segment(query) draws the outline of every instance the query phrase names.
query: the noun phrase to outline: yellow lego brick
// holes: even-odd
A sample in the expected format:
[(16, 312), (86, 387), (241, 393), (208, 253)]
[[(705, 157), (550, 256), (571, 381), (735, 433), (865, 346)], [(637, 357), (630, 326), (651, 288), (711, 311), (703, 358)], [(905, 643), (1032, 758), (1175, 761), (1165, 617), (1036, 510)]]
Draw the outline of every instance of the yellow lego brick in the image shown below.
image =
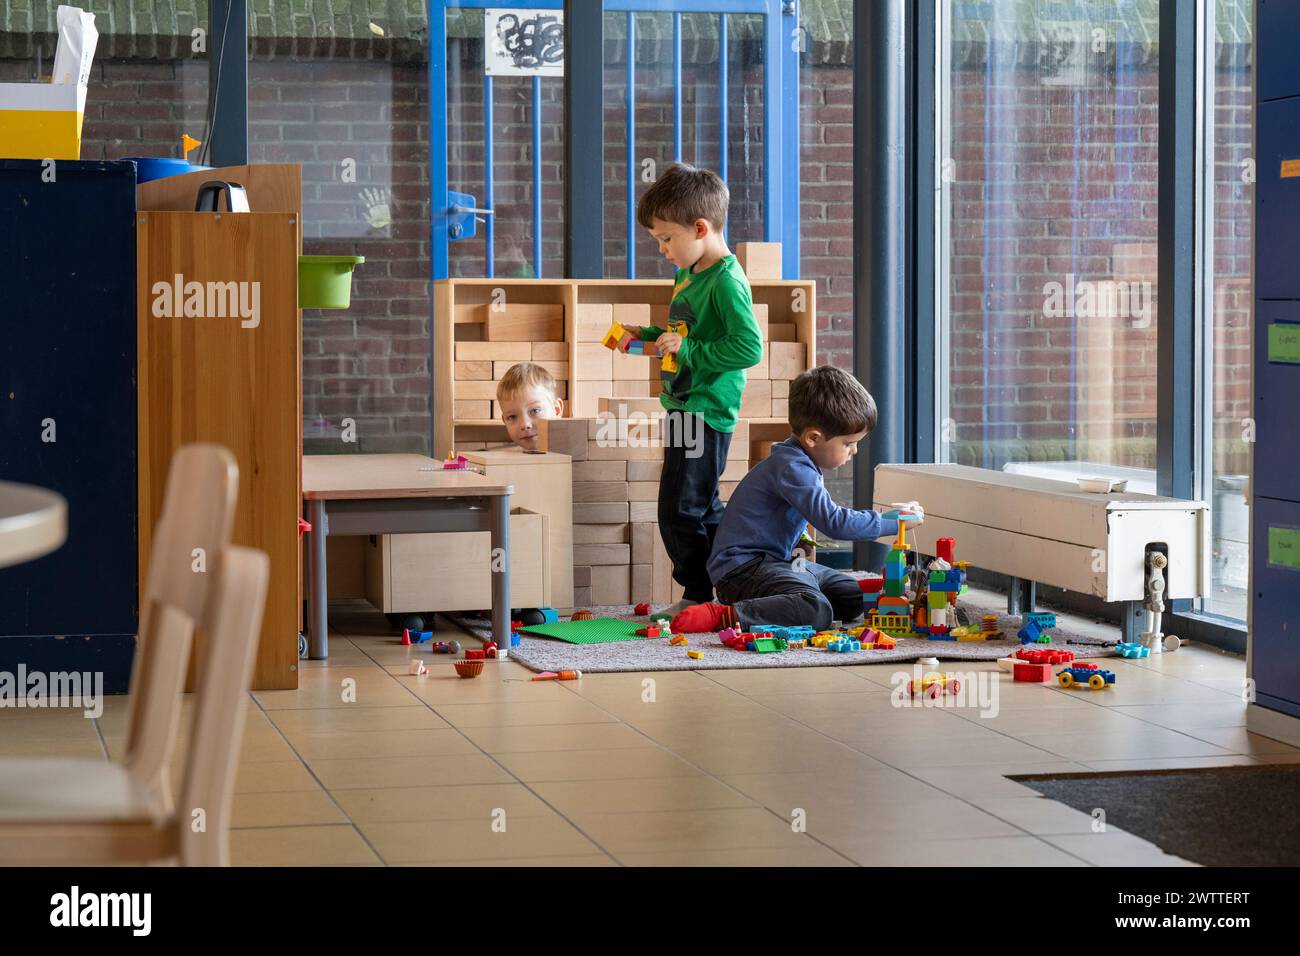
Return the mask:
[(620, 323), (614, 322), (606, 333), (602, 339), (602, 345), (609, 349), (617, 351), (621, 342), (623, 337), (630, 334)]
[(701, 651), (693, 650), (688, 650), (687, 653), (688, 658), (699, 660), (699, 659), (703, 659), (704, 655)]

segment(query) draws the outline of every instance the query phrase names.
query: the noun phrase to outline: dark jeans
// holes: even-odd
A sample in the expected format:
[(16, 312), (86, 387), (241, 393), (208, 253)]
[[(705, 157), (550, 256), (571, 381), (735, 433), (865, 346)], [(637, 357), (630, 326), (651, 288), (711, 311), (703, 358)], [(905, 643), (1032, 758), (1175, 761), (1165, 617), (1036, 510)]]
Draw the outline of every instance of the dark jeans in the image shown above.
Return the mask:
[(658, 516), (661, 536), (667, 553), (672, 562), (674, 579), (683, 586), (685, 599), (697, 602), (713, 600), (713, 590), (706, 566), (724, 507), (718, 493), (719, 479), (725, 467), (732, 435), (710, 428), (700, 416), (678, 410), (667, 412), (663, 427), (664, 460), (659, 487)]
[(814, 563), (803, 563), (798, 567), (791, 561), (781, 561), (762, 556), (738, 568), (717, 583), (718, 600), (734, 607), (745, 630), (756, 624), (788, 626), (808, 625), (820, 630), (826, 630), (834, 619), (847, 624), (863, 614), (863, 595), (856, 581), (848, 575)]

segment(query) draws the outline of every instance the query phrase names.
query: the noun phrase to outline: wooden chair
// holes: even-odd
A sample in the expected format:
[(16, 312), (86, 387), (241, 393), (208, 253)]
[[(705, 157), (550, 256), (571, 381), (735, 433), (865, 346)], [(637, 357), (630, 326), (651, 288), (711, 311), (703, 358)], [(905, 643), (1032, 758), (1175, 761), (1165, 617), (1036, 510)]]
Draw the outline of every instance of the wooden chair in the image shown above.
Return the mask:
[[(228, 862), (226, 841), (235, 768), (243, 729), (245, 702), (265, 601), (269, 563), (265, 553), (227, 545), (237, 489), (237, 468), (229, 452), (215, 446), (186, 446), (175, 455), (152, 554), (140, 640), (133, 671), (126, 752), (121, 763), (86, 759), (0, 759), (0, 864), (60, 864), (164, 862), (220, 865)], [(181, 810), (170, 806), (169, 762), (175, 738), (186, 666), (196, 625), (206, 634), (190, 748), (182, 786)]]

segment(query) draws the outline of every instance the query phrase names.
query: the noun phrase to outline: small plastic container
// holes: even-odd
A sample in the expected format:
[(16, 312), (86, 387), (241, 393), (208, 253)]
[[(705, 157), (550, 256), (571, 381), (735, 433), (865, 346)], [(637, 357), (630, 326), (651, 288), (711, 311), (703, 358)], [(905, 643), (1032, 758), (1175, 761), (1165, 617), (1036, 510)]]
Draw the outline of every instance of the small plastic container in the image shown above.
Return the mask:
[(482, 660), (461, 660), (454, 662), (454, 666), (457, 673), (461, 678), (471, 678), (476, 677), (481, 673), (486, 663)]
[(299, 309), (347, 309), (350, 305), (352, 271), (366, 260), (362, 256), (318, 255), (301, 255), (299, 259)]

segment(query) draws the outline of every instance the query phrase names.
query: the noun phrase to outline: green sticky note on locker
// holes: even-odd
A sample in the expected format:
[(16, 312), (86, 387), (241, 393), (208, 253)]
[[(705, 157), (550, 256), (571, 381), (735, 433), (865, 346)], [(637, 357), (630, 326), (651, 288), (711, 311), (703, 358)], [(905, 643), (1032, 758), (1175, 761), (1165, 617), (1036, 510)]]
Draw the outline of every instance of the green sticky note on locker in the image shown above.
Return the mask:
[(1268, 361), (1277, 363), (1300, 364), (1300, 323), (1273, 322), (1268, 326)]
[(1269, 527), (1268, 532), (1268, 561), (1270, 565), (1280, 566), (1300, 570), (1300, 529), (1277, 527)]

